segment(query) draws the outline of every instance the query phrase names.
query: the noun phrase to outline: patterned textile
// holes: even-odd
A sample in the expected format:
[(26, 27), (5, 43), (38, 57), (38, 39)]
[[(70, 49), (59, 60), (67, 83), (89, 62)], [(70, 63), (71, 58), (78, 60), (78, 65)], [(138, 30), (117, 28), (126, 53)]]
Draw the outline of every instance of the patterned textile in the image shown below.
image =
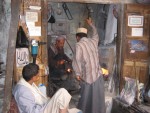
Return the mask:
[(97, 31), (94, 25), (91, 25), (93, 32), (93, 34), (91, 38), (87, 38), (85, 37), (81, 38), (81, 39), (76, 45), (76, 51), (73, 61), (72, 65), (76, 75), (80, 76), (84, 79), (83, 80), (90, 84), (96, 81), (100, 75), (99, 73), (100, 71), (99, 59), (98, 48), (99, 37), (97, 33)]
[(10, 108), (8, 112), (9, 113), (19, 113), (19, 112), (16, 101), (15, 100), (13, 96), (10, 103)]

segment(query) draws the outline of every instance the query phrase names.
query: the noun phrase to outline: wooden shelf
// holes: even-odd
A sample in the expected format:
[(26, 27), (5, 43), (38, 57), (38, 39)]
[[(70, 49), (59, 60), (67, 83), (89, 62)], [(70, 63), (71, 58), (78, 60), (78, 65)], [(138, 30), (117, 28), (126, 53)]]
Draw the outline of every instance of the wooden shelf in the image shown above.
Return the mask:
[(141, 36), (143, 37), (138, 36), (140, 37), (136, 36), (126, 35), (126, 38), (130, 39), (134, 39), (135, 41), (135, 39), (142, 40), (149, 40), (149, 36)]

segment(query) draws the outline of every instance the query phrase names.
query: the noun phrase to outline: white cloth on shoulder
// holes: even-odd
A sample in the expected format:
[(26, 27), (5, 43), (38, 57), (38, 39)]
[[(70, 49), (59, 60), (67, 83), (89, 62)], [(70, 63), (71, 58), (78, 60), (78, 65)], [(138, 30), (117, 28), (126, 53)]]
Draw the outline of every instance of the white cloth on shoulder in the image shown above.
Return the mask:
[(35, 98), (36, 104), (42, 105), (46, 103), (49, 99), (44, 95), (34, 83), (31, 85), (22, 78), (21, 78), (19, 82), (18, 83), (18, 84), (23, 85), (29, 88), (32, 92)]

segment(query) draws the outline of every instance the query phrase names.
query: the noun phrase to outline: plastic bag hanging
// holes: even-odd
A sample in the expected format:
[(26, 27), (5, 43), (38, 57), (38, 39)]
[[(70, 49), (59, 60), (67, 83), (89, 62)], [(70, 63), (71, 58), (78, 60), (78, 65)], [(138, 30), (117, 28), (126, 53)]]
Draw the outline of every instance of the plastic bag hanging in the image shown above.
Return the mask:
[(23, 26), (19, 26), (19, 28), (17, 34), (16, 47), (17, 48), (24, 48), (22, 47), (28, 48), (29, 46), (29, 40), (28, 40), (24, 31), (22, 27)]

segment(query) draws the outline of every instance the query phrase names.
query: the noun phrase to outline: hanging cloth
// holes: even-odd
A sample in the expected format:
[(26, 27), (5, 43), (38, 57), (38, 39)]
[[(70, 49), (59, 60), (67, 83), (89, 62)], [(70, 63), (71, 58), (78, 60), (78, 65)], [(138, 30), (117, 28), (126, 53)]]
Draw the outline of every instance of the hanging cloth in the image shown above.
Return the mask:
[(28, 40), (24, 31), (22, 27), (23, 26), (19, 26), (19, 28), (17, 34), (16, 47), (17, 48), (25, 48), (23, 47), (28, 48), (29, 46), (29, 40)]

